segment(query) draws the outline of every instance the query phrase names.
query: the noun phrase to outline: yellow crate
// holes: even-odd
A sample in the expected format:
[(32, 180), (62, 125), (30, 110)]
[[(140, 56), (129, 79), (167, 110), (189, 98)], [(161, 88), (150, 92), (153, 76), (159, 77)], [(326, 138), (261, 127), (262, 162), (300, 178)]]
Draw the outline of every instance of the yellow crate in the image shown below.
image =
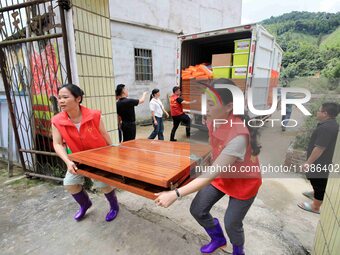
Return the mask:
[(231, 66), (219, 66), (211, 68), (213, 69), (213, 77), (214, 79), (219, 78), (230, 78), (231, 76)]

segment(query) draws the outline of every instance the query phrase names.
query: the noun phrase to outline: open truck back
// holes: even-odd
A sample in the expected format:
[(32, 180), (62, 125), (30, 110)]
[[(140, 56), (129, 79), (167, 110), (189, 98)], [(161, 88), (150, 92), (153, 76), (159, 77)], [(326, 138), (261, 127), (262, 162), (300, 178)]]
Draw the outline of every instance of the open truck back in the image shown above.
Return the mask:
[[(190, 84), (197, 83), (208, 83), (217, 78), (228, 78), (245, 93), (251, 86), (253, 91), (253, 105), (257, 110), (268, 109), (272, 103), (272, 88), (277, 87), (279, 77), (283, 51), (276, 42), (274, 36), (268, 33), (263, 26), (256, 24), (247, 25), (179, 36), (177, 52), (177, 85), (181, 86), (183, 99), (188, 100), (199, 99), (197, 103), (186, 108), (192, 116), (192, 127), (202, 128), (202, 118), (200, 108), (200, 99), (195, 96), (190, 89)], [(192, 70), (194, 66), (205, 62), (206, 67), (213, 70), (212, 75), (209, 79), (205, 79), (206, 76), (187, 76), (187, 70)], [(228, 55), (232, 57), (229, 64), (225, 66), (211, 66), (210, 63), (214, 62), (213, 58), (224, 56), (219, 54)], [(248, 112), (248, 114), (251, 118), (262, 117), (253, 115)], [(247, 102), (247, 97), (244, 101)]]

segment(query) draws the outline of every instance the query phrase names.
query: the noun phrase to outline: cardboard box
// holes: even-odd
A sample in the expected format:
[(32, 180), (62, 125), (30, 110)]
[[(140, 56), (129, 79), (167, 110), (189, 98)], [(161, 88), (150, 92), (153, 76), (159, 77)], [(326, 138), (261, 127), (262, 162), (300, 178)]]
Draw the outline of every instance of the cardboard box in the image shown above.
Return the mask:
[(212, 67), (217, 66), (231, 66), (232, 64), (232, 55), (231, 53), (227, 53), (225, 54), (213, 54), (212, 57)]

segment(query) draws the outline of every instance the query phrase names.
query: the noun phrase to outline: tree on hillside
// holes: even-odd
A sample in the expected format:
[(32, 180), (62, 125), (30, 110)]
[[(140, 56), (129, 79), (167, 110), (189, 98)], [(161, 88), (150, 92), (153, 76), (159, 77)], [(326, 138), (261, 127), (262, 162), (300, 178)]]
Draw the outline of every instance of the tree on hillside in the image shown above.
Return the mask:
[(275, 25), (274, 32), (278, 35), (284, 34), (289, 31), (301, 32), (312, 35), (327, 34), (334, 32), (336, 28), (340, 26), (340, 12), (336, 13), (330, 13), (320, 12), (316, 13), (304, 12), (298, 12), (293, 12), (289, 13), (276, 17), (272, 17), (261, 22), (266, 26)]
[(261, 22), (270, 32), (275, 34), (278, 42), (284, 51), (282, 63), (283, 68), (282, 73), (282, 78), (290, 78), (308, 76), (313, 76), (318, 72), (323, 76), (334, 80), (329, 89), (334, 89), (339, 86), (334, 79), (339, 78), (340, 68), (340, 47), (318, 48), (324, 35), (329, 34), (336, 30), (340, 25), (340, 12), (336, 13), (328, 13), (320, 12), (316, 13), (304, 12), (292, 12), (276, 17), (272, 17)]

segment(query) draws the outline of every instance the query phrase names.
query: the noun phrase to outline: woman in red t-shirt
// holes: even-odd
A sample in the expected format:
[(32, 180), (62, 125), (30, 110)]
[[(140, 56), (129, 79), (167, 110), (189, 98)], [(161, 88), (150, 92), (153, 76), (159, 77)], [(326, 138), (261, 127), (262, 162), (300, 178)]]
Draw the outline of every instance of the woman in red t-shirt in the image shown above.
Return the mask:
[[(68, 157), (68, 153), (75, 152), (102, 147), (112, 144), (111, 140), (107, 132), (101, 119), (101, 115), (99, 111), (93, 110), (80, 105), (84, 94), (82, 90), (77, 86), (72, 84), (64, 84), (58, 91), (58, 103), (62, 111), (52, 118), (52, 124), (53, 145), (56, 153), (65, 163), (67, 167), (67, 172), (64, 179), (64, 186), (73, 196), (80, 206), (79, 211), (75, 214), (74, 219), (78, 221), (82, 219), (85, 215), (87, 210), (93, 205), (88, 195), (83, 188), (84, 177), (77, 174), (77, 166)], [(110, 209), (106, 216), (106, 221), (111, 221), (116, 218), (119, 208), (114, 189), (106, 184), (98, 181), (94, 181), (95, 186), (101, 188), (110, 205)]]
[[(211, 253), (220, 247), (225, 246), (227, 242), (220, 225), (218, 219), (212, 217), (210, 210), (215, 203), (225, 195), (229, 195), (230, 199), (225, 214), (224, 220), (226, 231), (233, 246), (233, 255), (244, 255), (244, 239), (243, 220), (254, 200), (262, 182), (258, 158), (257, 157), (260, 151), (260, 147), (257, 142), (256, 130), (251, 129), (245, 122), (243, 117), (233, 115), (233, 101), (231, 92), (226, 89), (215, 89), (211, 88), (206, 94), (210, 96), (207, 109), (207, 124), (212, 152), (213, 163), (210, 169), (218, 169), (218, 166), (224, 166), (231, 170), (223, 171), (223, 173), (217, 171), (206, 173), (184, 186), (173, 191), (157, 193), (155, 201), (158, 206), (168, 207), (177, 199), (194, 192), (199, 191), (191, 204), (190, 211), (193, 216), (206, 231), (211, 238), (211, 242), (201, 247), (201, 253)], [(221, 79), (215, 82), (217, 84), (232, 84), (230, 80)], [(212, 126), (217, 119), (224, 120), (225, 124)], [(253, 169), (248, 173), (241, 171), (245, 169)]]

